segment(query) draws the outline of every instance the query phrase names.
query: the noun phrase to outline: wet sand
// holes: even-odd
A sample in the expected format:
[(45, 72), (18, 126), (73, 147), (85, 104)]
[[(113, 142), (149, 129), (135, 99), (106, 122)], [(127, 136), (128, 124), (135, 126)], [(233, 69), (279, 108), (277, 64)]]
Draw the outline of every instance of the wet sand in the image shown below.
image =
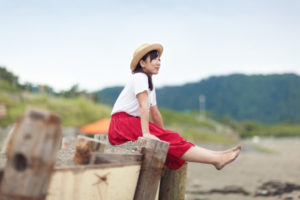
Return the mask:
[[(213, 200), (244, 200), (257, 199), (261, 200), (288, 199), (300, 199), (300, 190), (295, 190), (290, 193), (285, 193), (281, 195), (271, 196), (255, 196), (258, 190), (258, 187), (267, 182), (272, 181), (276, 181), (283, 184), (290, 183), (300, 185), (300, 138), (286, 138), (276, 139), (268, 138), (266, 139), (261, 139), (257, 144), (274, 151), (273, 153), (268, 153), (260, 152), (251, 147), (253, 143), (252, 141), (248, 140), (242, 142), (243, 148), (241, 153), (237, 160), (230, 164), (220, 171), (216, 170), (213, 166), (203, 164), (189, 163), (188, 168), (187, 188), (186, 197), (187, 200), (198, 200), (202, 199)], [(235, 191), (243, 190), (249, 193), (249, 195), (244, 195), (241, 193), (236, 194), (232, 193), (227, 194), (213, 193), (208, 192), (216, 189), (223, 190), (228, 187), (239, 188)], [(224, 149), (227, 148), (214, 145), (210, 145), (202, 144), (202, 146), (215, 150), (220, 149)], [(266, 194), (268, 191), (260, 191), (260, 194)]]

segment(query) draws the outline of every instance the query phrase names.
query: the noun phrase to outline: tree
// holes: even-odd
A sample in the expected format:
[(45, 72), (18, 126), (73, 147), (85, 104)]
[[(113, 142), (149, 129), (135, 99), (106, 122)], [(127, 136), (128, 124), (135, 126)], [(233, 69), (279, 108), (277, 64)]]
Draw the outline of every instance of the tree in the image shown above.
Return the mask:
[(0, 79), (2, 79), (8, 82), (13, 86), (19, 86), (18, 77), (11, 72), (8, 71), (5, 67), (1, 66), (0, 67)]

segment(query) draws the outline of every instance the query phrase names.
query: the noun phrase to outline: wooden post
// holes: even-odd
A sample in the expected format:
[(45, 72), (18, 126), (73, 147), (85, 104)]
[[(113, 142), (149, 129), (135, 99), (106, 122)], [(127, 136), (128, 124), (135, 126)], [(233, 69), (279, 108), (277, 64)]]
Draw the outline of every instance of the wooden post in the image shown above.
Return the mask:
[(106, 164), (84, 165), (68, 166), (56, 168), (55, 172), (53, 173), (48, 191), (47, 200), (133, 200), (141, 166), (141, 161), (134, 163), (112, 163)]
[(1, 153), (5, 153), (6, 155), (7, 149), (7, 145), (11, 137), (12, 133), (15, 128), (15, 125), (13, 125), (11, 129), (9, 131), (6, 137), (2, 147)]
[(46, 197), (51, 174), (55, 164), (57, 152), (61, 138), (61, 133), (60, 120), (57, 116), (45, 111), (30, 109), (15, 127), (7, 146), (7, 161), (0, 188), (0, 200), (19, 200), (24, 199), (37, 200), (42, 200)]
[(159, 200), (184, 200), (185, 198), (186, 177), (187, 175), (187, 163), (185, 163), (182, 167), (176, 170), (174, 170), (167, 168), (164, 169), (162, 179), (161, 177), (159, 196)]
[(114, 163), (126, 164), (130, 163), (140, 163), (141, 165), (142, 161), (143, 155), (139, 153), (124, 154), (106, 153), (102, 153), (94, 152), (96, 153), (92, 153), (92, 158), (90, 164), (95, 164)]
[(169, 145), (167, 142), (143, 138), (139, 138), (141, 145), (143, 145), (142, 152), (144, 155), (144, 157), (136, 190), (134, 199), (137, 200), (145, 200), (143, 199), (151, 200), (155, 199), (159, 184), (161, 177), (162, 171), (165, 161), (168, 150)]
[(76, 144), (76, 148), (73, 160), (74, 160), (75, 164), (89, 164), (91, 161), (92, 156), (92, 152), (96, 152), (94, 151), (100, 152), (104, 152), (104, 151), (106, 144), (99, 141), (95, 139), (84, 136), (78, 136), (77, 139)]

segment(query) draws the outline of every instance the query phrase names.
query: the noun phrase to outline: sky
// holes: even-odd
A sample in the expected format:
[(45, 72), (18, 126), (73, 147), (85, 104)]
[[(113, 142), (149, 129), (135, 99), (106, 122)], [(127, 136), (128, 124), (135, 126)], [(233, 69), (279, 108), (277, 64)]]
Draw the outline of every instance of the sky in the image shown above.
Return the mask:
[(138, 46), (144, 43), (160, 43), (165, 47), (161, 60), (161, 68), (159, 74), (153, 78), (156, 88), (168, 85), (180, 85), (185, 83), (198, 81), (213, 76), (226, 75), (234, 73), (255, 74), (294, 73), (300, 75), (300, 0), (185, 0), (137, 1), (129, 0), (125, 1), (77, 0), (66, 1), (58, 0), (0, 0), (0, 66), (4, 66), (19, 77), (22, 83), (29, 82), (36, 84), (46, 84), (52, 86), (56, 91), (69, 89), (75, 84), (79, 84), (80, 88), (89, 91), (95, 91), (107, 87), (125, 84), (130, 76), (130, 63), (133, 53)]

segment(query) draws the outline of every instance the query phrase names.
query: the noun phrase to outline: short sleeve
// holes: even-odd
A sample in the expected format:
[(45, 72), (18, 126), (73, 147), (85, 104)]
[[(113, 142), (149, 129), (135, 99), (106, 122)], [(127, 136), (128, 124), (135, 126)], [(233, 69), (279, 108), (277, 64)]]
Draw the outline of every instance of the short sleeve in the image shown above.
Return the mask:
[(142, 92), (147, 91), (148, 91), (148, 79), (146, 74), (140, 73), (135, 73), (133, 76), (134, 87), (134, 91), (135, 95), (136, 95)]

